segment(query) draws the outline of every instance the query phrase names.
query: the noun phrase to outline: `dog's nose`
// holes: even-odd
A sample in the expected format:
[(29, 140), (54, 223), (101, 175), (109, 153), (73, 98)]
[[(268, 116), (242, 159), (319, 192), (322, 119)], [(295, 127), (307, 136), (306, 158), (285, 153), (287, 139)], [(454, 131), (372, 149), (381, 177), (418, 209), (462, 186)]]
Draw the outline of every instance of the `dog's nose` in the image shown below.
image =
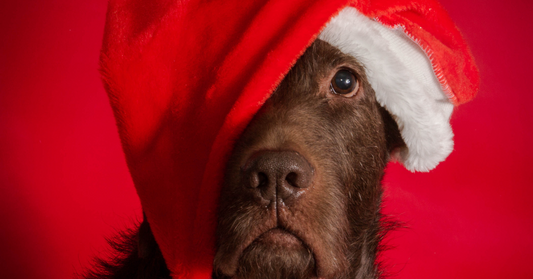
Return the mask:
[(281, 198), (285, 202), (289, 201), (294, 198), (300, 196), (311, 184), (314, 172), (313, 168), (305, 158), (297, 152), (291, 151), (262, 151), (251, 156), (243, 168), (244, 185), (249, 188), (256, 189), (263, 199), (267, 201), (273, 201)]

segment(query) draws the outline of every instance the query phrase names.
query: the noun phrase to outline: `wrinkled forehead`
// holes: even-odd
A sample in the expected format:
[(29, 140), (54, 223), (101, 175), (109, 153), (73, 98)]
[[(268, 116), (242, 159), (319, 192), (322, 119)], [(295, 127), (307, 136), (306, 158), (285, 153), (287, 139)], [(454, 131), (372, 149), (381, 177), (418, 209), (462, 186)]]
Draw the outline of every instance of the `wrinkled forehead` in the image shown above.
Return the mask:
[[(318, 90), (323, 93), (330, 90), (331, 81), (336, 72), (343, 70), (347, 70), (354, 74), (357, 82), (370, 90), (371, 87), (367, 79), (366, 70), (357, 58), (349, 54), (344, 53), (336, 47), (320, 39), (316, 39), (306, 50), (290, 70), (270, 97), (268, 101), (279, 100), (282, 96), (303, 94), (311, 97), (325, 97), (325, 95), (317, 93)], [(305, 98), (301, 98), (298, 100), (305, 100)], [(372, 89), (370, 93), (373, 93)]]
[(317, 38), (306, 50), (302, 56), (298, 60), (293, 68), (289, 71), (288, 76), (300, 74), (313, 75), (321, 76), (326, 75), (331, 71), (344, 67), (354, 71), (357, 75), (366, 79), (366, 75), (364, 67), (360, 60), (348, 53), (343, 52), (338, 48), (325, 41)]

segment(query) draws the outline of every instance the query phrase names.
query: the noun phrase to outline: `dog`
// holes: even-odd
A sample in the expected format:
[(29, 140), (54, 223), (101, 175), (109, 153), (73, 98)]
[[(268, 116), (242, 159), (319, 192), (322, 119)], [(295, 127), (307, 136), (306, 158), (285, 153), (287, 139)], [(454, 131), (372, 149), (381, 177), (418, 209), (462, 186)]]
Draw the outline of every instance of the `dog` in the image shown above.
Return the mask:
[(110, 0), (100, 60), (102, 77), (115, 117), (126, 160), (145, 215), (140, 227), (121, 234), (112, 243), (118, 255), (99, 264), (85, 278), (205, 278), (212, 274), (212, 278), (380, 278), (385, 270), (377, 260), (384, 234), (396, 226), (381, 214), (382, 179), (387, 162), (394, 157), (410, 171), (431, 171), (453, 151), (453, 132), (449, 122), (454, 107), (472, 99), (478, 90), (479, 74), (470, 51), (460, 32), (438, 2), (425, 0), (319, 1), (170, 1)]
[[(378, 104), (374, 91), (367, 78), (365, 69), (358, 60), (318, 38), (299, 59), (236, 142), (227, 165), (219, 203), (216, 252), (213, 265), (213, 278), (379, 278), (382, 272), (376, 257), (381, 247), (380, 242), (387, 231), (394, 226), (380, 214), (382, 190), (381, 181), (392, 151), (405, 145), (396, 123), (388, 112)], [(110, 260), (102, 260), (83, 278), (171, 278), (164, 260), (145, 217), (139, 228), (122, 234), (110, 242), (118, 254)]]

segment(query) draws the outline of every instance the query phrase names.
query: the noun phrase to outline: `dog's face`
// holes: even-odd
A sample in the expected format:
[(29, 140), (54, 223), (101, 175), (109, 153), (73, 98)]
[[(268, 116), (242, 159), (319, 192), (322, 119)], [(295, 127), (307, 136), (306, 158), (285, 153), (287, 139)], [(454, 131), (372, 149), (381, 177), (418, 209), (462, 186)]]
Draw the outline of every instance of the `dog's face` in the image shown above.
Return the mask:
[[(320, 278), (376, 278), (380, 275), (375, 263), (379, 242), (384, 232), (380, 212), (381, 191), (380, 181), (390, 153), (394, 148), (404, 146), (395, 121), (376, 101), (374, 92), (367, 80), (364, 69), (357, 60), (322, 41), (317, 40), (304, 53), (236, 142), (227, 166), (219, 203), (216, 252), (214, 262), (213, 278), (255, 279)], [(96, 270), (87, 273), (86, 278), (133, 278), (170, 278), (170, 274), (146, 217), (137, 232), (122, 234), (117, 242), (111, 242), (120, 254), (109, 262), (101, 261)]]
[(236, 143), (227, 167), (220, 199), (217, 235), (217, 248), (214, 264), (214, 273), (223, 278), (373, 278), (377, 276), (374, 262), (380, 234), (380, 210), (381, 190), (380, 181), (391, 149), (402, 143), (395, 123), (376, 101), (374, 92), (367, 80), (364, 69), (355, 58), (345, 54), (325, 42), (317, 40), (297, 62)]

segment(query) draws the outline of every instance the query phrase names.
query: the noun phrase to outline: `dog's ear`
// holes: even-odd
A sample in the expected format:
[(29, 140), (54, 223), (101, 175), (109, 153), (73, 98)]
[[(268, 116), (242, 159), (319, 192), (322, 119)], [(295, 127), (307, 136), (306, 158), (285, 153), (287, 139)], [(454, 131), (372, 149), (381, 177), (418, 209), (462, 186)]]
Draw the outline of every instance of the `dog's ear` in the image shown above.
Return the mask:
[(143, 212), (143, 221), (140, 226), (139, 229), (137, 242), (138, 246), (138, 257), (141, 259), (148, 259), (152, 257), (159, 252), (157, 244), (153, 235), (145, 214)]
[(405, 147), (406, 145), (402, 137), (398, 127), (397, 123), (386, 109), (381, 106), (379, 106), (381, 116), (384, 123), (384, 127), (385, 131), (387, 148), (389, 154), (393, 154), (395, 151)]

